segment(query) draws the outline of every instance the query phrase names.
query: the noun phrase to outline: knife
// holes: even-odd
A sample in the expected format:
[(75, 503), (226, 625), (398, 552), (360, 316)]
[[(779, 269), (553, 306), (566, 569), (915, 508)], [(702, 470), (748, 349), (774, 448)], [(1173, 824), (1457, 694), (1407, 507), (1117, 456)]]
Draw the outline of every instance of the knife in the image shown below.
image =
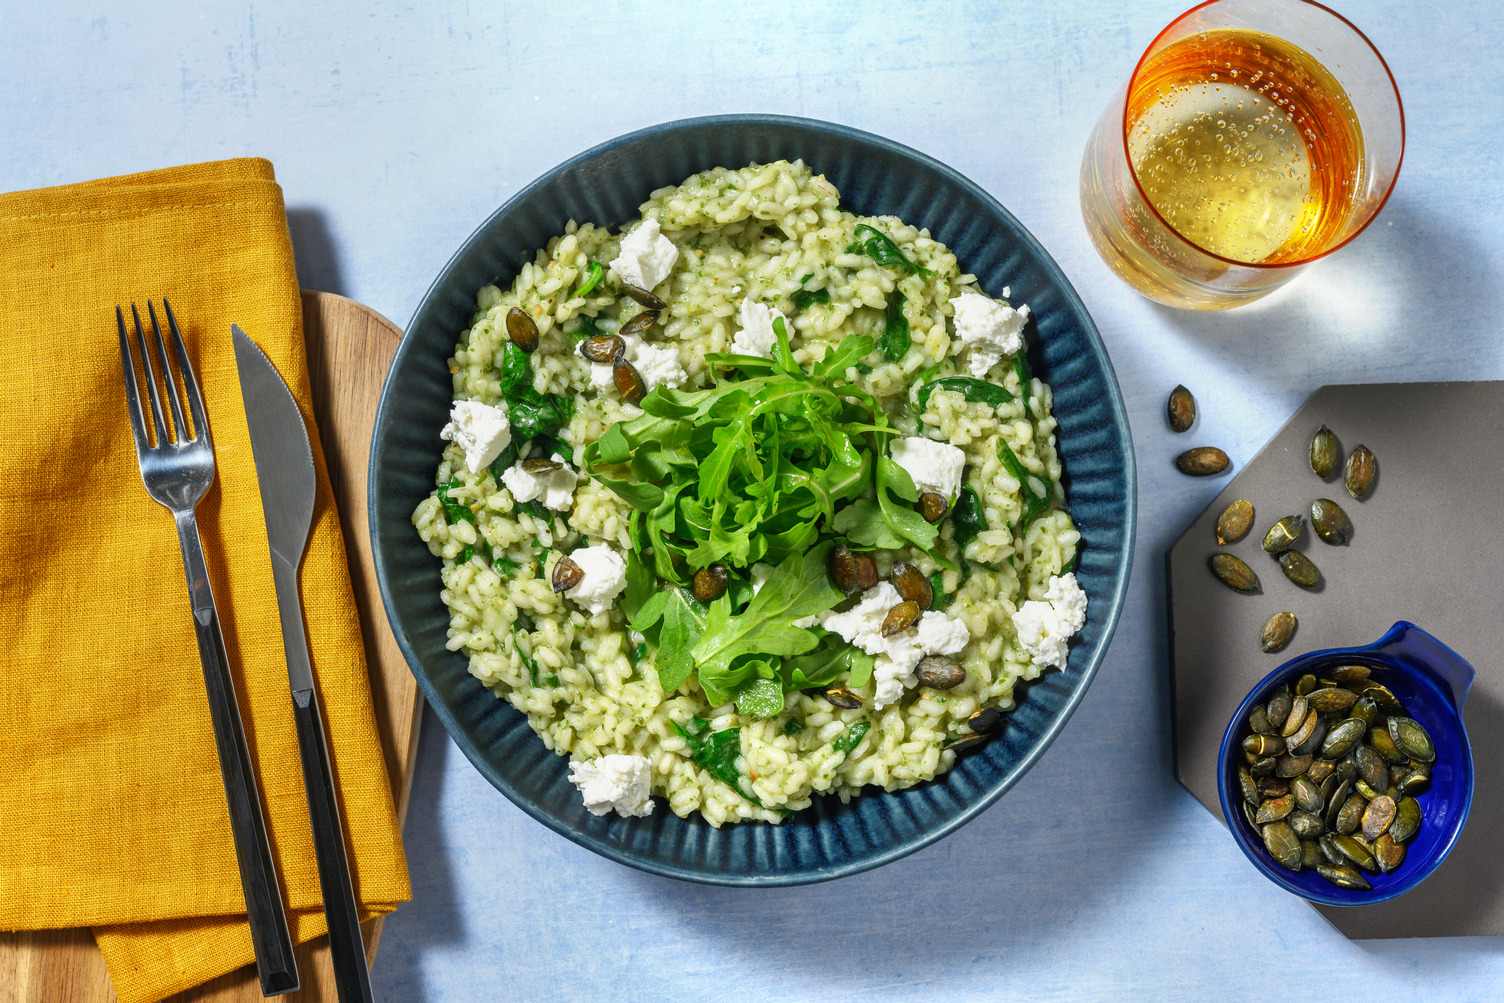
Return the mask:
[(260, 347), (236, 325), (232, 325), (232, 338), (264, 513), (305, 785), (338, 996), (341, 1003), (373, 999), (327, 747), (304, 629), (298, 572), (311, 526), (315, 495), (315, 474), (308, 432), (299, 409), (285, 382)]

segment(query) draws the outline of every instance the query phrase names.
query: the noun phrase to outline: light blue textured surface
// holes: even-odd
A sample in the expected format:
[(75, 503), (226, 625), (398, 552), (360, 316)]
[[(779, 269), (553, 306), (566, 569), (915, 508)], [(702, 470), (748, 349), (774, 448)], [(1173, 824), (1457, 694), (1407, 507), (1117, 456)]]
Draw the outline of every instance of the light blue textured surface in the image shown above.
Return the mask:
[(1390, 60), (1406, 104), (1410, 140), (1396, 195), (1372, 231), (1268, 300), (1225, 315), (1186, 315), (1141, 301), (1110, 274), (1088, 244), (1077, 209), (1076, 174), (1088, 131), (1144, 46), (1181, 5), (1088, 0), (1073, 4), (800, 4), (795, 10), (720, 1), (691, 25), (684, 4), (164, 4), (113, 14), (68, 1), (0, 7), (0, 190), (26, 188), (247, 153), (273, 159), (287, 198), (303, 284), (351, 295), (403, 324), (450, 253), (505, 198), (558, 161), (625, 130), (692, 115), (759, 110), (829, 119), (891, 137), (947, 162), (1002, 200), (1054, 255), (1079, 290), (1107, 342), (1129, 407), (1140, 471), (1140, 534), (1131, 597), (1104, 667), (1059, 741), (1013, 792), (953, 837), (888, 867), (821, 886), (751, 891), (698, 887), (641, 874), (593, 855), (528, 820), (467, 764), (431, 716), (426, 720), (406, 837), (417, 898), (388, 921), (374, 978), (383, 999), (433, 1001), (578, 997), (1070, 999), (1246, 997), (1295, 957), (1312, 988), (1351, 978), (1409, 1000), (1488, 1000), (1504, 985), (1504, 947), (1498, 938), (1352, 943), (1252, 869), (1219, 824), (1171, 779), (1162, 552), (1223, 482), (1186, 480), (1169, 463), (1180, 448), (1161, 417), (1167, 390), (1186, 381), (1202, 405), (1196, 440), (1221, 444), (1237, 464), (1250, 457), (1310, 392), (1323, 383), (1504, 378), (1499, 335), (1504, 189), (1497, 126), (1504, 109), (1504, 61), (1496, 52), (1497, 8), (1489, 2), (1338, 2)]

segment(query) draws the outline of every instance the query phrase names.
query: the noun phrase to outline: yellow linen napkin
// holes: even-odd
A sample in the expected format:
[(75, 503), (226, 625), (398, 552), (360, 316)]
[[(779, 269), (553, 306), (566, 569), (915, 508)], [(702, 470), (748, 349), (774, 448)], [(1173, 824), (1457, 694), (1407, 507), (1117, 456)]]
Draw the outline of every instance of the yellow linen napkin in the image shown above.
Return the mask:
[(281, 192), (268, 162), (247, 158), (0, 196), (0, 476), (0, 650), (0, 929), (94, 928), (121, 1003), (155, 1000), (246, 964), (253, 958), (177, 538), (169, 512), (150, 500), (141, 482), (125, 408), (114, 305), (170, 300), (200, 382), (216, 449), (217, 481), (196, 511), (290, 921), (300, 942), (324, 932), (324, 923), (263, 518), (229, 330), (234, 321), (259, 343), (291, 388), (309, 426), (319, 491), (301, 579), (307, 630), (349, 845), (355, 888), (366, 916), (386, 912), (410, 898), (408, 875), (377, 731), (342, 539), (313, 416), (296, 275)]

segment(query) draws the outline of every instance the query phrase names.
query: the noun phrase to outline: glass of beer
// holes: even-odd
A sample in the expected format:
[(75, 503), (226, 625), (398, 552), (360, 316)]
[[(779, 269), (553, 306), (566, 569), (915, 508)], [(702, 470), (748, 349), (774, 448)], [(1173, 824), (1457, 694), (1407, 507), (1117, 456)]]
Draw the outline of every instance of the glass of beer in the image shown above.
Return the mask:
[(1388, 66), (1367, 38), (1342, 16), (1311, 0), (1211, 0), (1182, 14), (1155, 38), (1095, 128), (1084, 155), (1080, 180), (1082, 211), (1092, 241), (1109, 267), (1141, 294), (1174, 307), (1203, 310), (1224, 309), (1260, 298), (1287, 282), (1300, 268), (1348, 243), (1374, 219), (1393, 189), (1403, 156), (1405, 130), (1401, 100)]

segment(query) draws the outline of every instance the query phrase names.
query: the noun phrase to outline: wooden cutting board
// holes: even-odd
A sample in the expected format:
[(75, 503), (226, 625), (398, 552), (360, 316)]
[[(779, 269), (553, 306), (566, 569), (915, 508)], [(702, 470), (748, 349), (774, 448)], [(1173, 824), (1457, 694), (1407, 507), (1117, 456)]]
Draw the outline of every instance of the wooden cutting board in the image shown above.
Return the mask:
[[(355, 301), (334, 294), (303, 291), (302, 304), (315, 410), (349, 555), (350, 570), (367, 653), (375, 711), (400, 825), (405, 819), (423, 706), (417, 686), (392, 636), (377, 587), (367, 531), (366, 472), (371, 431), (382, 383), (403, 332), (389, 321)], [(0, 1001), (22, 1003), (118, 1003), (102, 957), (88, 929), (0, 933)], [(337, 999), (326, 936), (297, 948), (297, 963), (303, 989), (279, 998), (294, 1003)], [(262, 1000), (254, 966), (249, 966), (171, 998), (176, 1003), (251, 1003)], [(363, 924), (368, 959), (373, 962), (384, 918), (377, 917)]]

